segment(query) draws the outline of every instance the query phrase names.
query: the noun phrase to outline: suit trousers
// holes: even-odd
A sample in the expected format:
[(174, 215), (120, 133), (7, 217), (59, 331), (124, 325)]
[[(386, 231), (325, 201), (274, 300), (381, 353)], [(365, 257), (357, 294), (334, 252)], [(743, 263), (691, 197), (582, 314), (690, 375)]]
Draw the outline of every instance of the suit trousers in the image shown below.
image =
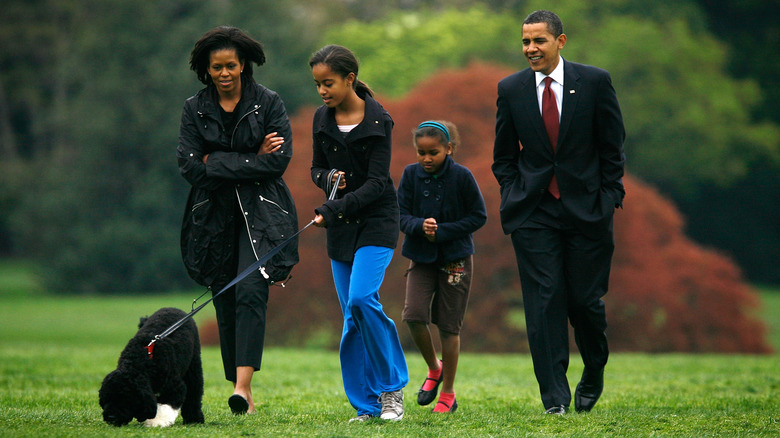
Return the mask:
[(545, 409), (555, 406), (570, 406), (571, 393), (566, 375), (569, 363), (569, 335), (567, 319), (572, 325), (576, 343), (586, 369), (599, 370), (606, 365), (609, 353), (605, 331), (607, 327), (605, 305), (601, 298), (606, 294), (614, 245), (612, 223), (598, 239), (590, 238), (578, 230), (573, 220), (563, 208), (560, 201), (547, 194), (527, 221), (511, 235), (519, 269), (529, 345), (536, 377)]
[(379, 300), (379, 290), (387, 268), (393, 256), (393, 249), (375, 246), (368, 246), (357, 249), (352, 263), (332, 260), (332, 272), (340, 304), (344, 317), (344, 323), (340, 349), (340, 357), (343, 383), (348, 400), (357, 411), (357, 415), (366, 414), (378, 417), (381, 407), (378, 398), (382, 392), (391, 392), (404, 388), (408, 382), (408, 370), (395, 323), (384, 312)]
[[(258, 269), (213, 300), (218, 323), (220, 343), (224, 372), (227, 380), (236, 382), (236, 366), (251, 366), (256, 371), (260, 369), (264, 345), (267, 306), (269, 295), (269, 286), (267, 281)], [(236, 276), (257, 260), (245, 228), (239, 227), (239, 231), (236, 234), (236, 245), (238, 256)]]

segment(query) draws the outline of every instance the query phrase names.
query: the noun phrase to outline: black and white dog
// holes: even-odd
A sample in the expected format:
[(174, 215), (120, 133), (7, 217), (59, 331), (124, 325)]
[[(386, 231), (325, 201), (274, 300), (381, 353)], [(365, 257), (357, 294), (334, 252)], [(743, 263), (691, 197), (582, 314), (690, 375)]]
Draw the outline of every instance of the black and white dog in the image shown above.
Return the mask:
[(105, 422), (119, 427), (128, 423), (134, 418), (148, 426), (168, 427), (174, 423), (180, 410), (185, 424), (205, 422), (201, 407), (203, 392), (203, 378), (200, 351), (200, 341), (196, 325), (191, 318), (171, 334), (155, 342), (152, 354), (148, 353), (147, 346), (152, 340), (186, 315), (183, 311), (173, 308), (162, 308), (147, 318), (141, 318), (138, 332), (128, 343), (119, 358), (117, 368), (106, 376), (99, 391), (99, 401)]

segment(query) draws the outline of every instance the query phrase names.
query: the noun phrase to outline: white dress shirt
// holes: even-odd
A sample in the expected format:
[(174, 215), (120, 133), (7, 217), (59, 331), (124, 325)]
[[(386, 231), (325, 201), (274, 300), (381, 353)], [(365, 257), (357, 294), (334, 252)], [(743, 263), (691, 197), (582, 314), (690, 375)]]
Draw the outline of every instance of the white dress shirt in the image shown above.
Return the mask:
[[(556, 105), (557, 103), (559, 122), (561, 113), (562, 105), (564, 70), (564, 63), (562, 57), (559, 56), (558, 64), (551, 74), (549, 75), (552, 79), (551, 87), (556, 99)], [(535, 72), (536, 86), (537, 96), (540, 114), (542, 113), (542, 95), (545, 88), (544, 79), (548, 76), (540, 72)]]

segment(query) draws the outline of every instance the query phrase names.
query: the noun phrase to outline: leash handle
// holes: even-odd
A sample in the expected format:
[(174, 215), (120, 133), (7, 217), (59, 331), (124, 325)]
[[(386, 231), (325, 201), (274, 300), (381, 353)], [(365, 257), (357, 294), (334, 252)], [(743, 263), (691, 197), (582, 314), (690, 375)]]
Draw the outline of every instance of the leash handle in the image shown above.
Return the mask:
[(340, 183), (342, 178), (342, 174), (337, 174), (337, 177), (335, 182), (328, 197), (328, 200), (332, 200), (334, 199), (338, 189), (338, 187)]

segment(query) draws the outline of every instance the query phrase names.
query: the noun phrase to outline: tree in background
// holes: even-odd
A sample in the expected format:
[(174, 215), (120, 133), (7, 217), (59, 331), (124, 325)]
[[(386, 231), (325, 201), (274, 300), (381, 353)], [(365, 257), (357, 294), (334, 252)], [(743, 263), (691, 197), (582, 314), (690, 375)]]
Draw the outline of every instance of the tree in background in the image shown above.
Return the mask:
[[(309, 54), (319, 46), (323, 29), (349, 17), (380, 19), (394, 6), (416, 11), (419, 4), (444, 13), (422, 12), (421, 27), (403, 27), (405, 49), (389, 59), (370, 61), (374, 48), (350, 43), (368, 69), (360, 74), (381, 92), (368, 66), (402, 63), (422, 46), (429, 57), (457, 69), (485, 55), (516, 67), (524, 64), (512, 35), (530, 4), (498, 0), (487, 2), (497, 10), (516, 3), (514, 10), (493, 13), (485, 7), (457, 10), (442, 9), (443, 1), (381, 0), (323, 2), (300, 0), (293, 2), (168, 0), (155, 3), (138, 0), (7, 0), (0, 15), (0, 187), (0, 235), (11, 236), (4, 250), (39, 260), (50, 290), (77, 292), (152, 292), (192, 286), (179, 262), (178, 237), (187, 184), (178, 175), (174, 154), (182, 102), (201, 86), (186, 65), (192, 45), (209, 27), (227, 23), (242, 27), (265, 43), (269, 62), (258, 71), (257, 79), (281, 93), (289, 108), (317, 101), (307, 64)], [(563, 2), (543, 5), (560, 11), (581, 46), (566, 46), (573, 59), (608, 65), (614, 55), (618, 94), (643, 97), (624, 110), (631, 112), (631, 148), (667, 147), (667, 165), (695, 168), (682, 162), (706, 152), (682, 153), (661, 143), (678, 140), (653, 133), (674, 124), (675, 106), (664, 101), (677, 99), (684, 89), (666, 84), (672, 78), (689, 87), (703, 82), (716, 92), (693, 92), (713, 126), (713, 136), (696, 139), (728, 158), (709, 159), (732, 180), (762, 156), (769, 182), (777, 181), (774, 162), (761, 140), (769, 131), (736, 113), (754, 102), (750, 82), (733, 82), (719, 71), (713, 78), (700, 67), (717, 68), (722, 65), (697, 56), (696, 49), (719, 57), (725, 54), (706, 34), (701, 16), (689, 2), (611, 0), (607, 2)], [(465, 144), (457, 156), (477, 174), (491, 213), (497, 212), (497, 189), (489, 171), (495, 111), (495, 83), (510, 70), (474, 67), (460, 74), (435, 75), (402, 101), (385, 101), (397, 123), (394, 174), (399, 176), (403, 165), (414, 160), (409, 131), (422, 119), (448, 116), (460, 126)], [(475, 286), (463, 341), (475, 349), (523, 349), (517, 276), (510, 245), (496, 229), (498, 220), (492, 215), (486, 228), (477, 233), (479, 284)], [(273, 289), (269, 327), (276, 339), (327, 344), (338, 331), (338, 310), (327, 265), (322, 235), (308, 230), (301, 238), (301, 263), (293, 272), (294, 279), (286, 289)], [(703, 290), (745, 290), (734, 267), (698, 248), (690, 258), (707, 261), (672, 266), (632, 260), (631, 265), (674, 277), (659, 284), (700, 298)], [(311, 108), (294, 117), (295, 154), (288, 179), (303, 222), (324, 195), (313, 189), (309, 177)], [(703, 313), (702, 299), (695, 297), (695, 307), (675, 308), (663, 300), (653, 314), (653, 335), (668, 322), (689, 321), (677, 316), (681, 308), (695, 318), (719, 319), (714, 312)], [(399, 254), (387, 274), (399, 288), (386, 290), (389, 315), (401, 315), (405, 263)], [(706, 303), (744, 322), (751, 295), (738, 292), (735, 296)], [(754, 130), (740, 152), (722, 138), (724, 125), (737, 132)], [(699, 332), (688, 341), (652, 347), (657, 350), (684, 348), (710, 349)], [(701, 118), (693, 104), (683, 113), (704, 136)], [(696, 168), (696, 178), (717, 179), (718, 172)], [(629, 157), (630, 172), (641, 168), (640, 152)], [(700, 266), (688, 277), (671, 269), (680, 266)], [(622, 294), (614, 281), (610, 299), (633, 293), (628, 284)], [(743, 217), (760, 217), (751, 210), (731, 206), (723, 211), (744, 211)], [(500, 321), (506, 331), (490, 330), (485, 321)], [(399, 76), (416, 73), (415, 64), (396, 70)], [(675, 253), (687, 249), (684, 238), (677, 236)], [(719, 277), (718, 285), (700, 283), (703, 276)], [(643, 49), (645, 43), (665, 59), (657, 60)], [(647, 70), (646, 83), (630, 83), (633, 78)], [(711, 181), (712, 193), (720, 193), (722, 181)], [(652, 348), (635, 340), (628, 349)], [(484, 34), (500, 39), (498, 43), (476, 38)], [(718, 272), (702, 269), (710, 264), (723, 266)], [(369, 27), (362, 36), (367, 38), (380, 30)], [(474, 38), (482, 45), (476, 48), (462, 37)], [(436, 26), (437, 16), (454, 26)], [(699, 185), (679, 196), (693, 196)], [(423, 31), (429, 25), (438, 31), (435, 35)], [(753, 325), (741, 324), (728, 330), (740, 330)], [(506, 335), (518, 341), (507, 347)], [(413, 58), (426, 67), (425, 56)], [(649, 39), (668, 41), (661, 47)], [(472, 27), (457, 27), (461, 19)], [(484, 4), (462, 0), (456, 4)], [(746, 97), (733, 91), (747, 89)], [(407, 84), (420, 84), (422, 76)], [(723, 163), (733, 161), (733, 170)]]
[[(310, 49), (305, 43), (304, 22), (291, 19), (291, 10), (277, 2), (261, 1), (232, 6), (229, 2), (184, 0), (153, 2), (139, 0), (115, 1), (36, 1), (30, 2), (11, 1), (2, 20), (9, 34), (0, 34), (4, 47), (12, 48), (0, 58), (13, 68), (1, 74), (3, 89), (13, 83), (13, 93), (1, 94), (9, 103), (11, 123), (18, 135), (5, 136), (0, 166), (0, 181), (6, 189), (0, 197), (0, 235), (5, 229), (14, 230), (6, 249), (42, 261), (42, 277), (50, 289), (67, 292), (152, 292), (190, 286), (180, 260), (178, 237), (187, 184), (178, 174), (175, 156), (181, 110), (184, 100), (202, 87), (188, 67), (189, 55), (194, 43), (210, 27), (233, 22), (262, 37), (269, 63), (258, 70), (255, 78), (284, 94), (286, 102), (295, 105), (298, 94), (287, 92), (311, 81), (305, 67)], [(309, 31), (312, 48), (317, 34)], [(15, 38), (14, 30), (29, 38)]]
[(509, 64), (519, 65), (524, 62), (520, 48), (522, 30), (517, 17), (512, 14), (497, 14), (482, 6), (476, 6), (466, 10), (450, 8), (440, 11), (427, 10), (406, 12), (396, 11), (378, 20), (370, 22), (351, 21), (330, 29), (323, 40), (345, 45), (359, 55), (361, 63), (361, 75), (371, 86), (392, 97), (399, 97), (440, 69), (466, 66), (469, 61), (477, 59), (503, 61)]
[(769, 120), (780, 124), (780, 108), (777, 103), (780, 98), (780, 84), (776, 79), (780, 74), (780, 63), (776, 62), (780, 55), (780, 9), (773, 0), (754, 0), (746, 2), (726, 2), (718, 0), (698, 0), (711, 23), (708, 27), (715, 34), (733, 47), (750, 47), (755, 52), (763, 55), (747, 63), (739, 56), (730, 56), (728, 62), (729, 71), (737, 78), (750, 78), (760, 82), (762, 91), (762, 105), (756, 108), (754, 115), (757, 120)]
[[(645, 184), (632, 177), (626, 177), (627, 194), (625, 210), (618, 211), (615, 218), (617, 249), (614, 259), (610, 293), (606, 296), (611, 344), (615, 350), (653, 351), (768, 352), (764, 326), (751, 315), (757, 299), (745, 284), (737, 267), (726, 257), (698, 246), (684, 236), (681, 218), (674, 206)], [(495, 84), (512, 70), (475, 63), (465, 69), (440, 72), (417, 86), (404, 99), (394, 100), (378, 97), (394, 119), (392, 175), (398, 178), (406, 165), (416, 161), (412, 140), (413, 129), (423, 120), (447, 118), (458, 126), (463, 141), (454, 159), (472, 170), (484, 196), (489, 216), (487, 224), (474, 235), (476, 247), (472, 293), (462, 335), (463, 349), (474, 351), (527, 351), (519, 281), (511, 241), (502, 232), (498, 218), (499, 190), (491, 171), (496, 91)], [(322, 230), (307, 230), (300, 238), (301, 263), (293, 270), (293, 278), (285, 289), (273, 288), (269, 305), (268, 338), (270, 342), (286, 345), (305, 345), (314, 338), (320, 346), (337, 347), (341, 318), (330, 272)], [(314, 208), (322, 204), (325, 196), (310, 181), (312, 109), (305, 109), (291, 120), (298, 147), (285, 177), (294, 194), (302, 222), (314, 218)], [(386, 275), (381, 292), (386, 313), (396, 319), (400, 317), (404, 299), (405, 271), (409, 264), (398, 249)], [(400, 330), (405, 348), (414, 348), (407, 331)], [(453, 102), (470, 102), (466, 105), (453, 105)]]
[(624, 180), (627, 192), (625, 210), (617, 212), (615, 220), (616, 247), (611, 278), (611, 291), (606, 297), (608, 312), (610, 347), (616, 350), (628, 350), (654, 352), (683, 351), (687, 352), (762, 353), (771, 351), (766, 342), (766, 327), (752, 316), (759, 304), (757, 296), (745, 284), (738, 267), (724, 255), (696, 244), (684, 235), (684, 221), (672, 203), (665, 199), (654, 189), (628, 175)]
[[(780, 272), (765, 262), (780, 259), (780, 227), (774, 218), (780, 215), (780, 203), (749, 205), (758, 213), (743, 216), (725, 202), (699, 202), (706, 193), (727, 191), (731, 187), (745, 199), (777, 199), (780, 194), (780, 128), (772, 121), (751, 118), (752, 111), (761, 103), (761, 89), (754, 80), (729, 78), (726, 68), (728, 48), (707, 33), (705, 16), (694, 2), (621, 0), (601, 1), (564, 0), (556, 2), (530, 2), (520, 10), (493, 12), (479, 5), (463, 10), (397, 12), (369, 23), (352, 22), (331, 29), (324, 40), (349, 46), (361, 59), (361, 76), (377, 90), (397, 97), (409, 86), (425, 80), (436, 66), (461, 67), (476, 58), (520, 69), (527, 66), (520, 49), (521, 22), (527, 12), (540, 8), (554, 9), (562, 16), (569, 39), (563, 55), (570, 60), (596, 65), (609, 70), (619, 94), (628, 136), (625, 147), (630, 171), (659, 187), (695, 218), (691, 231), (697, 238), (730, 249), (748, 269), (754, 280), (780, 282)], [(766, 239), (756, 242), (750, 239), (755, 228), (763, 229)], [(755, 174), (763, 168), (765, 178), (757, 182)], [(725, 210), (733, 213), (724, 217), (721, 212)], [(712, 216), (724, 220), (713, 223)]]
[[(188, 69), (187, 59), (193, 43), (207, 28), (226, 23), (239, 26), (264, 42), (269, 62), (258, 71), (257, 79), (280, 93), (292, 115), (299, 106), (317, 102), (306, 60), (314, 50), (342, 34), (340, 27), (360, 32), (344, 42), (357, 51), (363, 62), (361, 76), (387, 96), (396, 85), (375, 80), (387, 68), (407, 90), (439, 68), (430, 60), (452, 68), (464, 67), (471, 59), (487, 59), (517, 68), (525, 65), (516, 35), (526, 12), (540, 6), (560, 11), (572, 36), (565, 52), (573, 59), (605, 66), (613, 71), (629, 128), (629, 169), (673, 197), (689, 220), (689, 235), (736, 255), (752, 280), (780, 282), (774, 261), (780, 259), (780, 202), (780, 169), (777, 163), (777, 126), (774, 118), (747, 118), (767, 85), (749, 80), (734, 81), (725, 74), (726, 46), (711, 38), (705, 16), (692, 0), (633, 0), (528, 2), (520, 0), (353, 0), (275, 2), (268, 0), (169, 0), (154, 2), (138, 0), (6, 0), (0, 14), (0, 196), (0, 255), (32, 258), (39, 262), (49, 290), (72, 292), (153, 292), (191, 286), (178, 259), (178, 235), (186, 184), (177, 174), (174, 154), (181, 103), (201, 86)], [(739, 22), (753, 7), (771, 25), (771, 2), (759, 0), (726, 8), (725, 13), (739, 12), (727, 29), (751, 29), (752, 24)], [(778, 65), (770, 49), (757, 56), (732, 56), (733, 63), (746, 62), (771, 82)], [(305, 150), (307, 138), (296, 137), (296, 155)], [(750, 35), (751, 40), (771, 34), (772, 27)], [(724, 38), (740, 38), (740, 32), (727, 32)], [(689, 93), (695, 103), (679, 103)], [(384, 53), (387, 59), (373, 58), (374, 53)], [(362, 38), (376, 46), (361, 46)]]
[(31, 160), (22, 161), (29, 173), (24, 179), (11, 182), (21, 193), (10, 220), (18, 232), (18, 251), (35, 256), (43, 262), (42, 274), (48, 285), (57, 290), (85, 292), (150, 289), (184, 285), (183, 281), (170, 281), (172, 273), (182, 272), (176, 245), (165, 245), (180, 222), (182, 191), (179, 187), (174, 153), (179, 111), (193, 81), (189, 78), (186, 53), (205, 23), (191, 13), (197, 1), (183, 1), (158, 4), (134, 0), (124, 2), (39, 2), (40, 12), (52, 8), (58, 14), (42, 15), (40, 26), (49, 30), (49, 43), (59, 49), (41, 61), (52, 73), (41, 78), (52, 81), (52, 92), (46, 92), (46, 105), (35, 107), (29, 98), (19, 103), (31, 105), (31, 121), (42, 123), (48, 133), (30, 145)]
[[(699, 242), (729, 251), (741, 264), (747, 276), (755, 281), (780, 284), (780, 269), (776, 269), (780, 256), (780, 203), (774, 201), (780, 198), (780, 170), (776, 164), (768, 160), (757, 162), (740, 178), (727, 187), (709, 184), (699, 187), (695, 197), (678, 205), (688, 220), (688, 233)], [(755, 0), (748, 2), (726, 2), (718, 0), (698, 0), (709, 19), (708, 29), (727, 44), (727, 50), (735, 53), (727, 58), (728, 71), (736, 78), (749, 79), (760, 84), (759, 104), (752, 108), (752, 119), (772, 123), (776, 126), (780, 123), (780, 82), (776, 80), (780, 75), (780, 10), (773, 0)], [(746, 47), (750, 47), (752, 52), (762, 54), (748, 62), (738, 54)]]

